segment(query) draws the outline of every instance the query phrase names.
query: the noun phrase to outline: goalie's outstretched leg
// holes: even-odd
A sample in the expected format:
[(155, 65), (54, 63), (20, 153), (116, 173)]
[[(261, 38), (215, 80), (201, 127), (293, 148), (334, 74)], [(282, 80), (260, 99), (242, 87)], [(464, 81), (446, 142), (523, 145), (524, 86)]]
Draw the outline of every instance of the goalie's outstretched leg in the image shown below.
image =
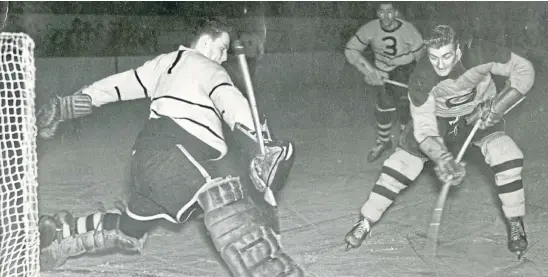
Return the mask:
[(223, 179), (214, 179), (204, 192), (199, 195), (198, 202), (204, 211), (204, 217), (205, 225), (216, 248), (222, 258), (234, 276), (264, 277), (279, 276), (304, 276), (302, 269), (284, 252), (280, 243), (280, 236), (274, 232), (272, 228), (266, 224), (258, 209), (250, 199), (244, 195), (239, 178), (228, 177)]
[(125, 214), (121, 214), (117, 212), (96, 213), (83, 217), (75, 217), (69, 212), (64, 210), (52, 216), (47, 215), (41, 216), (39, 221), (40, 243), (40, 262), (41, 270), (47, 271), (62, 265), (68, 258), (77, 256), (87, 253), (102, 253), (115, 250), (118, 251), (132, 253), (139, 253), (143, 248), (146, 237), (146, 232), (149, 228), (148, 224), (142, 222), (139, 226), (130, 223), (134, 221)]

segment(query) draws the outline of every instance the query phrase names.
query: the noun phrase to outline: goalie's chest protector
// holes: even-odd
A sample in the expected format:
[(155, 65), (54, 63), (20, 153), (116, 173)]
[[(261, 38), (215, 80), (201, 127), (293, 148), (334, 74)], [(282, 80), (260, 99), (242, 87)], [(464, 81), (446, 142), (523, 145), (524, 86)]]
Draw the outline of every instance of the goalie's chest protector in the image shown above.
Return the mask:
[(150, 107), (150, 118), (155, 119), (163, 117), (169, 117), (179, 126), (185, 129), (186, 131), (222, 153), (226, 153), (227, 147), (223, 137), (221, 116), (218, 112), (209, 96), (208, 88), (211, 87), (212, 77), (219, 73), (222, 75), (224, 73), (219, 71), (223, 69), (212, 61), (206, 58), (200, 54), (191, 50), (180, 49), (176, 57), (169, 67), (164, 69), (159, 77), (155, 90), (155, 94)]

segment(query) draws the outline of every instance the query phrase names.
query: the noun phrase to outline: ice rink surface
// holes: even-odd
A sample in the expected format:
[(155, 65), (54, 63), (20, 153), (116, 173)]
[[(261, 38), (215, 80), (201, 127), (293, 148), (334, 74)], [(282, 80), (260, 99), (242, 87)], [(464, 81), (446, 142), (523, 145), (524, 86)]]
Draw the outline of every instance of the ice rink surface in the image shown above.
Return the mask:
[[(358, 117), (354, 124), (338, 124), (342, 127), (311, 125), (274, 130), (279, 137), (290, 138), (296, 142), (297, 158), (288, 182), (279, 198), (278, 219), (285, 250), (299, 263), (309, 276), (334, 277), (366, 276), (371, 277), (408, 277), (431, 276), (493, 277), (548, 276), (548, 217), (547, 158), (548, 146), (545, 142), (548, 126), (548, 113), (543, 110), (547, 86), (545, 73), (538, 72), (536, 84), (527, 101), (517, 111), (513, 122), (508, 121), (508, 131), (523, 149), (526, 157), (523, 174), (527, 200), (525, 225), (529, 241), (529, 248), (521, 261), (508, 251), (506, 230), (501, 216), (490, 169), (484, 166), (475, 148), (468, 152), (467, 177), (461, 187), (452, 189), (447, 200), (441, 227), (439, 251), (437, 258), (425, 257), (426, 230), (440, 186), (428, 167), (413, 186), (402, 193), (378, 224), (373, 227), (372, 234), (360, 248), (345, 252), (344, 235), (356, 221), (361, 207), (378, 176), (382, 161), (370, 164), (364, 159), (374, 143), (372, 104), (348, 112)], [(53, 213), (61, 209), (68, 209), (79, 216), (100, 210), (101, 205), (109, 209), (117, 198), (123, 198), (127, 186), (129, 161), (132, 144), (146, 116), (142, 109), (147, 105), (124, 103), (104, 108), (83, 121), (81, 134), (77, 135), (68, 131), (64, 136), (41, 145), (39, 166), (40, 198), (41, 213)], [(142, 255), (126, 255), (88, 256), (72, 259), (55, 271), (42, 273), (43, 277), (116, 276), (123, 277), (190, 276), (230, 276), (205, 235), (201, 222), (193, 221), (181, 226), (166, 224), (155, 229), (150, 235)]]

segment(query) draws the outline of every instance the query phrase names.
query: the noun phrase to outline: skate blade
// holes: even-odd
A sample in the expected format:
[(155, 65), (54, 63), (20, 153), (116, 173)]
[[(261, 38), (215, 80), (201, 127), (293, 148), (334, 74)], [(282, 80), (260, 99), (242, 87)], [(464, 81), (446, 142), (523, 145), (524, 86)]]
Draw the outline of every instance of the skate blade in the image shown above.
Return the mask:
[(353, 248), (353, 246), (351, 244), (347, 243), (345, 251), (347, 252)]
[(347, 243), (346, 246), (345, 251), (348, 252), (348, 251), (354, 249), (356, 249), (360, 246), (355, 246), (349, 243)]

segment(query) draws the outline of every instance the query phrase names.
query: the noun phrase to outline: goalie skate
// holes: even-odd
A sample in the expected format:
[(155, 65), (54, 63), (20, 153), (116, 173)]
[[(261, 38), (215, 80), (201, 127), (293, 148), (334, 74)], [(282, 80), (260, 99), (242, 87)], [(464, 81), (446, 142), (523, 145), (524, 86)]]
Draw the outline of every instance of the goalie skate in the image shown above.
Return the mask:
[(518, 260), (519, 260), (528, 246), (528, 242), (527, 240), (522, 217), (513, 217), (507, 219), (508, 227), (508, 247), (510, 251), (518, 255)]
[(353, 248), (358, 248), (366, 238), (369, 233), (370, 233), (371, 229), (371, 224), (366, 218), (362, 217), (360, 219), (346, 235), (345, 240), (347, 244), (346, 251), (347, 251)]

